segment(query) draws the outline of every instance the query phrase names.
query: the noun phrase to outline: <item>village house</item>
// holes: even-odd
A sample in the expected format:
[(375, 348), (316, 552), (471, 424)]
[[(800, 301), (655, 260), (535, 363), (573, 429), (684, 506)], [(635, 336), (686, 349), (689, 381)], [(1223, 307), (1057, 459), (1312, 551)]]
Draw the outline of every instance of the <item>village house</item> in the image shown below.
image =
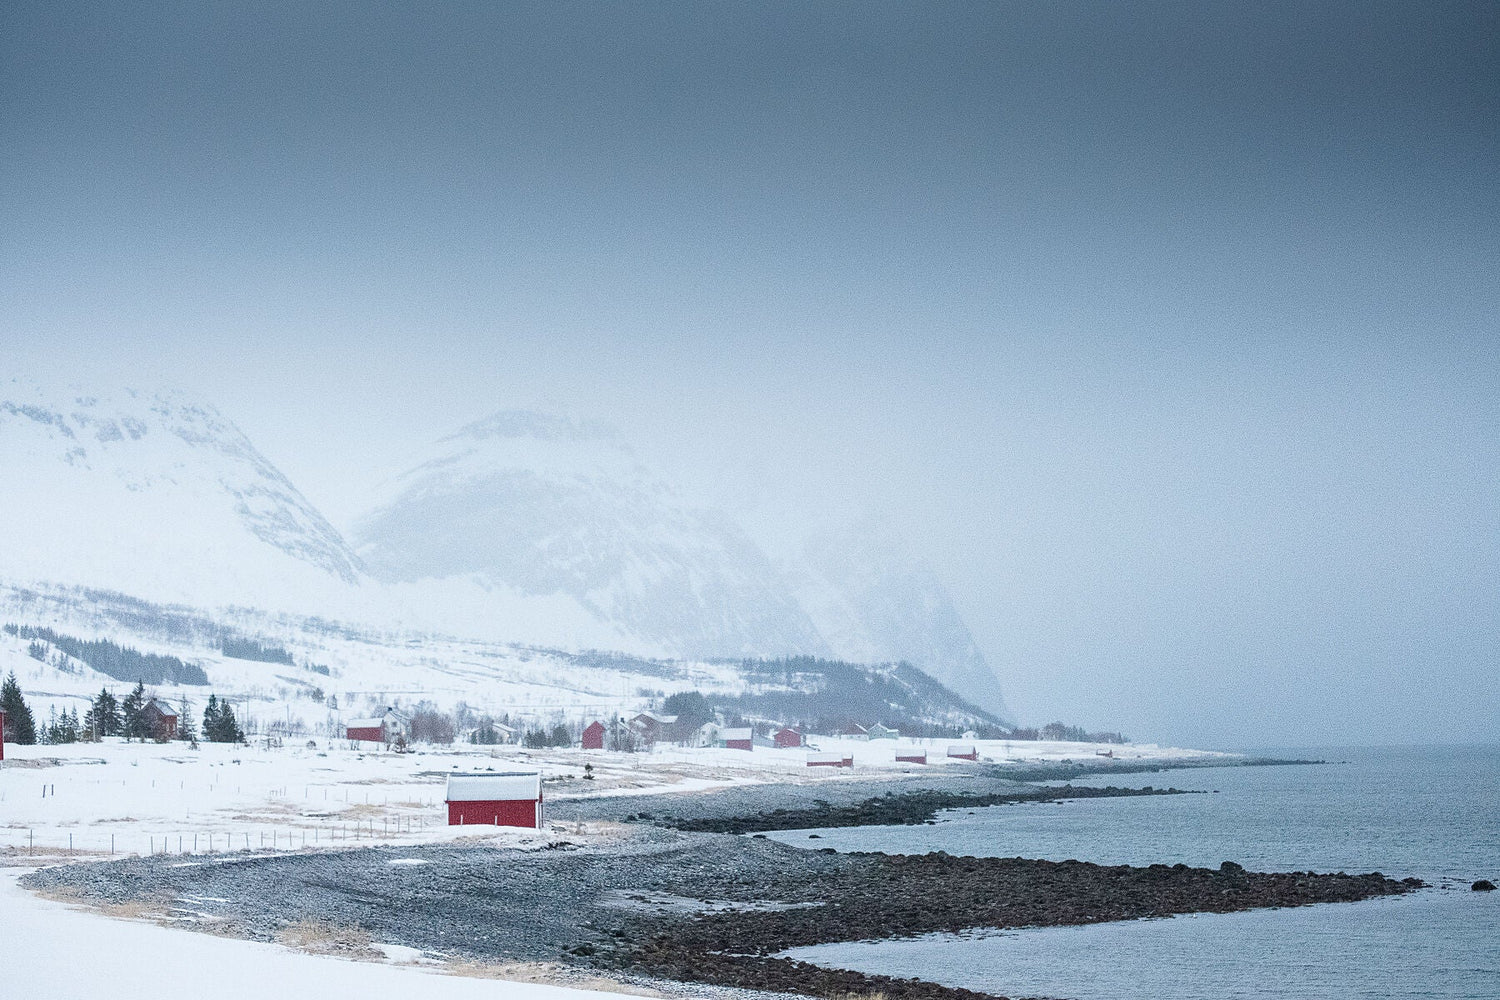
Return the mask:
[(351, 741), (364, 742), (375, 742), (389, 745), (399, 738), (404, 739), (408, 734), (408, 721), (404, 715), (398, 712), (392, 707), (387, 707), (381, 715), (375, 717), (349, 720), (346, 724), (346, 738)]
[(877, 722), (871, 725), (868, 730), (868, 738), (871, 740), (892, 740), (899, 739), (900, 735), (899, 731), (895, 729), (887, 727)]
[(151, 698), (142, 708), (142, 717), (149, 732), (158, 740), (172, 740), (177, 738), (179, 722), (179, 714), (155, 699)]
[(675, 728), (678, 717), (674, 715), (658, 715), (648, 712), (642, 712), (630, 720), (630, 726), (645, 744), (649, 745), (658, 742), (669, 742), (675, 738)]
[(749, 751), (753, 749), (754, 739), (753, 729), (746, 727), (741, 728), (727, 728), (722, 731), (722, 743), (728, 749)]
[(803, 745), (803, 736), (797, 729), (785, 727), (776, 731), (773, 736), (774, 745), (779, 748), (795, 748)]
[(583, 729), (581, 736), (581, 748), (585, 750), (604, 750), (606, 729), (602, 721), (595, 720)]

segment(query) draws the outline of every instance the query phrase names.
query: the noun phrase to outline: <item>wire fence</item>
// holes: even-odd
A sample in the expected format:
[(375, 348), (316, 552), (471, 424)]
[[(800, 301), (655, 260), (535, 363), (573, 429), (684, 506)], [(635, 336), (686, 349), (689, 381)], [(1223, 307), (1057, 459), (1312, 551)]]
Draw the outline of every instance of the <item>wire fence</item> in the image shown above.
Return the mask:
[(428, 830), (441, 824), (431, 823), (426, 815), (416, 815), (306, 824), (142, 832), (136, 830), (105, 832), (96, 828), (63, 831), (53, 827), (0, 827), (0, 853), (16, 856), (44, 857), (61, 856), (132, 856), (167, 855), (199, 856), (256, 851), (288, 852), (356, 844), (408, 842), (425, 837)]

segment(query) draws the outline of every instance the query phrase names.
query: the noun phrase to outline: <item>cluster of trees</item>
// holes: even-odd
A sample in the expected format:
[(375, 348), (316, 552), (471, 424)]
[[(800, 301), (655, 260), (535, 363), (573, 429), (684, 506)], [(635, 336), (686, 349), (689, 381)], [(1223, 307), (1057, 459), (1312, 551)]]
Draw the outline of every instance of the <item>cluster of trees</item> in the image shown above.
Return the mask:
[(239, 726), (231, 705), (227, 700), (222, 702), (218, 700), (215, 694), (211, 694), (203, 715), (203, 738), (209, 742), (224, 743), (244, 742), (245, 735)]
[(263, 645), (251, 639), (229, 636), (224, 636), (218, 646), (224, 655), (233, 658), (261, 662), (276, 663), (290, 666), (295, 665), (291, 653), (285, 649), (280, 647)]
[(544, 729), (528, 729), (524, 734), (522, 744), (529, 748), (568, 747), (573, 745), (574, 739), (567, 726), (558, 723), (550, 732)]
[(1061, 722), (1052, 722), (1038, 729), (1034, 727), (1012, 729), (1005, 738), (1021, 741), (1033, 741), (1037, 740), (1121, 744), (1129, 741), (1121, 732), (1088, 732), (1081, 727), (1067, 725)]
[(19, 638), (32, 640), (27, 651), (36, 659), (45, 660), (46, 647), (42, 643), (49, 644), (61, 653), (86, 664), (93, 669), (122, 681), (135, 680), (153, 684), (169, 683), (174, 684), (207, 685), (208, 678), (200, 666), (185, 662), (173, 656), (142, 653), (132, 648), (121, 646), (108, 640), (83, 640), (40, 627), (7, 624), (3, 626), (5, 632)]

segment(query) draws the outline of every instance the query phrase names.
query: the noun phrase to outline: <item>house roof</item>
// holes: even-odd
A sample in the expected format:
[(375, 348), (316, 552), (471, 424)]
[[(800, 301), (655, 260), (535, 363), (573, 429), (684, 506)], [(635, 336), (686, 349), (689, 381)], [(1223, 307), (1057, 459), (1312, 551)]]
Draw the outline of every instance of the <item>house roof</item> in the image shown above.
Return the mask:
[(446, 802), (535, 800), (541, 798), (541, 776), (539, 772), (516, 771), (498, 772), (485, 772), (453, 773), (448, 776)]
[(164, 717), (169, 717), (174, 718), (178, 717), (178, 713), (162, 705), (155, 698), (151, 698), (143, 707), (143, 711), (147, 709), (154, 709)]
[(731, 729), (721, 729), (720, 734), (721, 738), (727, 741), (747, 741), (753, 739), (753, 728), (733, 728)]
[(346, 721), (345, 725), (346, 729), (371, 729), (382, 728), (385, 720), (383, 716), (374, 718), (354, 719)]

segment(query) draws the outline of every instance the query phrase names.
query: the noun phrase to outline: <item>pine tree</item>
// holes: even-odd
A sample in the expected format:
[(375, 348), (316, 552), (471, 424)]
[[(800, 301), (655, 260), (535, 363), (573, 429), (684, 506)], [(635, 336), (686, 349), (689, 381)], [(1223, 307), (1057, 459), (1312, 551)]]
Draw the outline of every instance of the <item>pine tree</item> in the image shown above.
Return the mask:
[(226, 700), (220, 704), (219, 723), (219, 731), (215, 741), (229, 743), (236, 743), (244, 740), (244, 734), (238, 725), (231, 704)]
[(205, 740), (212, 742), (219, 742), (218, 738), (220, 711), (218, 700), (215, 694), (211, 694), (203, 714), (203, 736)]
[(32, 745), (36, 743), (37, 737), (34, 718), (23, 697), (13, 669), (0, 687), (0, 712), (4, 712), (6, 718), (4, 740), (21, 745)]
[(140, 739), (144, 741), (150, 734), (143, 712), (145, 701), (144, 684), (138, 681), (137, 685), (123, 700), (120, 707), (120, 712), (123, 734), (127, 739)]
[(121, 723), (117, 702), (113, 694), (105, 688), (101, 688), (101, 692), (95, 698), (85, 718), (85, 728), (90, 734), (90, 738), (97, 741), (103, 737), (119, 734)]
[(182, 741), (197, 744), (197, 736), (191, 714), (189, 702), (184, 697), (180, 704), (177, 738)]

